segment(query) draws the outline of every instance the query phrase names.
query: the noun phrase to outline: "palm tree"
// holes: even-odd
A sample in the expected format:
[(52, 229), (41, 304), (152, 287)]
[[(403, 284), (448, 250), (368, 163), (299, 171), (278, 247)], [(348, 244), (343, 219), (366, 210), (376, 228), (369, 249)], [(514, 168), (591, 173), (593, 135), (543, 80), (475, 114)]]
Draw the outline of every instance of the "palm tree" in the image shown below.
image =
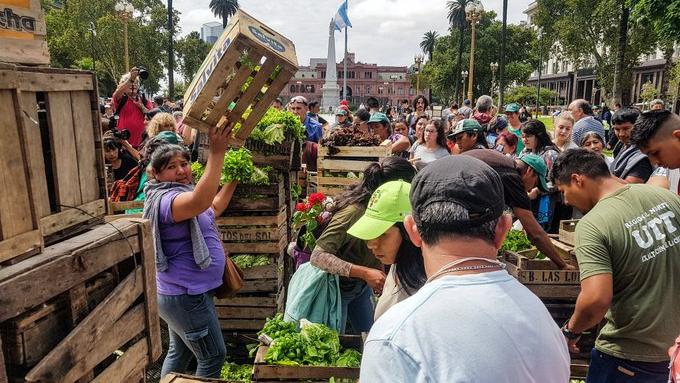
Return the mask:
[(448, 18), (451, 28), (459, 28), (459, 47), (457, 65), (455, 76), (456, 79), (455, 84), (454, 96), (456, 100), (459, 100), (458, 93), (459, 95), (459, 86), (461, 81), (460, 77), (462, 66), (462, 55), (464, 48), (464, 41), (465, 31), (467, 24), (465, 7), (474, 0), (450, 0), (447, 2), (448, 14)]
[(228, 21), (229, 17), (235, 14), (239, 7), (238, 0), (211, 0), (209, 6), (209, 7), (216, 17), (220, 17), (222, 20), (223, 28), (226, 28)]
[(436, 31), (429, 31), (424, 34), (423, 39), (420, 44), (420, 46), (424, 53), (428, 55), (429, 61), (432, 61), (433, 53), (435, 45), (436, 40), (439, 36)]

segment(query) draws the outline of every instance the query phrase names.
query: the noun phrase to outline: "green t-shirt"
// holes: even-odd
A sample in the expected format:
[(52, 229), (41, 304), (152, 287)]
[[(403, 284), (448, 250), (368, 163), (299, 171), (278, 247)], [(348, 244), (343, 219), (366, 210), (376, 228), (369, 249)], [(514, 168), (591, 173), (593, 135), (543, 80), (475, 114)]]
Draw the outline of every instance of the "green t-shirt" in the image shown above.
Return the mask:
[[(350, 205), (334, 213), (329, 223), (316, 243), (321, 248), (343, 260), (356, 265), (379, 269), (382, 269), (382, 265), (378, 259), (371, 253), (364, 241), (347, 234), (347, 230), (363, 215), (364, 209), (356, 205)], [(341, 289), (348, 290), (357, 282), (351, 278), (341, 277), (340, 282)]]
[(629, 360), (651, 362), (668, 361), (667, 351), (680, 331), (680, 197), (664, 189), (646, 185), (628, 185), (599, 201), (596, 206), (581, 219), (576, 228), (576, 242), (575, 251), (581, 274), (581, 280), (599, 274), (610, 273), (613, 278), (613, 298), (611, 306), (605, 316), (606, 322), (599, 335), (595, 345), (598, 350), (609, 355)]
[(522, 135), (521, 128), (518, 128), (516, 131), (512, 126), (508, 126), (508, 131), (518, 137), (518, 141), (516, 151), (516, 155), (519, 156), (524, 148), (524, 144), (522, 140)]

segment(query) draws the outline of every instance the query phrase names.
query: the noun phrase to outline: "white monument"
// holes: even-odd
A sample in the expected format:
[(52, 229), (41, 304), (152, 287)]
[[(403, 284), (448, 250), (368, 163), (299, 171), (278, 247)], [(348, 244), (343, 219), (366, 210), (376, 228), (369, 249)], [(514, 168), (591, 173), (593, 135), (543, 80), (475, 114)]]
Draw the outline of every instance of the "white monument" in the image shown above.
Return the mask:
[(325, 83), (322, 88), (322, 94), (321, 109), (322, 113), (332, 113), (339, 105), (340, 98), (339, 97), (340, 88), (337, 82), (337, 71), (335, 55), (335, 39), (334, 41), (335, 24), (333, 19), (331, 19), (329, 30), (328, 51)]

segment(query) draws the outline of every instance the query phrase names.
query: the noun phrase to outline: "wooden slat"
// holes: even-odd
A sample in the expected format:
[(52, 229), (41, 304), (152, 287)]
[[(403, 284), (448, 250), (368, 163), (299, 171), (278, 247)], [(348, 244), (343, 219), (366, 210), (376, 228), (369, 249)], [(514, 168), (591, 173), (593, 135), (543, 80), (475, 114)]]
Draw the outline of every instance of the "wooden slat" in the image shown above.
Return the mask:
[(576, 299), (580, 291), (580, 285), (540, 285), (526, 285), (526, 287), (538, 297), (545, 299)]
[(263, 307), (264, 308), (256, 307), (244, 307), (222, 306), (217, 306), (216, 310), (218, 318), (225, 319), (264, 319), (273, 317), (276, 313), (276, 308), (270, 307), (271, 308)]
[(42, 240), (42, 235), (40, 230), (33, 230), (15, 236), (5, 240), (0, 241), (0, 263), (14, 258), (20, 255), (34, 252), (36, 253), (40, 251)]
[(55, 190), (59, 204), (71, 206), (78, 206), (82, 204), (82, 200), (79, 183), (76, 139), (74, 133), (74, 124), (71, 106), (71, 96), (69, 92), (48, 92), (47, 97), (47, 105), (49, 123), (51, 134), (51, 144), (53, 152), (52, 160), (54, 165), (54, 173), (56, 185)]
[(219, 380), (215, 379), (203, 378), (182, 374), (176, 373), (169, 374), (161, 380), (161, 383), (198, 383), (209, 382), (224, 383), (224, 381)]
[(215, 299), (214, 301), (216, 306), (246, 306), (269, 307), (276, 307), (276, 297), (234, 297), (236, 298), (220, 299)]
[(285, 235), (285, 227), (242, 228), (222, 227), (217, 226), (222, 241), (229, 242), (258, 241), (278, 241), (282, 235)]
[[(105, 199), (100, 199), (78, 206), (78, 209), (66, 208), (62, 208), (62, 212), (49, 215), (41, 219), (40, 224), (43, 235), (47, 236), (77, 224), (88, 221), (94, 217), (103, 217), (106, 212)], [(84, 210), (87, 214), (80, 210)]]
[(123, 356), (122, 356), (109, 366), (92, 381), (92, 383), (126, 383), (124, 379), (128, 374), (137, 370), (137, 366), (141, 364), (145, 364), (148, 360), (147, 356), (148, 350), (147, 340), (145, 336), (124, 352)]
[(9, 66), (6, 68), (4, 67), (0, 68), (0, 90), (15, 89), (19, 88), (19, 84), (18, 77), (17, 73), (14, 67), (6, 64), (3, 64)]
[(244, 280), (265, 279), (276, 279), (278, 274), (278, 265), (274, 264), (263, 266), (258, 266), (250, 268), (246, 268), (242, 270), (244, 274)]
[(287, 243), (287, 238), (283, 237), (278, 243), (274, 242), (246, 243), (223, 243), (224, 249), (229, 252), (234, 254), (239, 253), (245, 254), (258, 253), (256, 254), (265, 253), (278, 253), (282, 251), (286, 247)]
[[(112, 223), (120, 232), (109, 225), (103, 225), (81, 235), (46, 248), (42, 253), (18, 264), (0, 269), (0, 307), (0, 322), (18, 315), (30, 308), (42, 303), (86, 280), (91, 278), (123, 260), (131, 257), (129, 245), (133, 252), (139, 252), (136, 223), (120, 220)], [(121, 239), (121, 233), (128, 238)]]
[(0, 49), (0, 61), (22, 63), (36, 65), (48, 65), (50, 62), (48, 46), (46, 41), (41, 40), (13, 39), (5, 38), (1, 40), (2, 49)]
[(3, 90), (0, 93), (0, 124), (3, 134), (0, 144), (0, 181), (3, 187), (0, 199), (0, 239), (7, 239), (37, 228), (32, 220), (30, 195), (26, 165), (24, 158), (20, 134), (22, 119), (17, 116), (15, 107), (17, 91)]
[(117, 202), (109, 201), (109, 208), (111, 212), (119, 212), (132, 209), (139, 209), (144, 207), (144, 201), (133, 201)]
[(94, 85), (92, 75), (88, 73), (74, 74), (67, 75), (56, 72), (50, 73), (33, 71), (29, 72), (20, 72), (21, 91), (44, 92), (59, 92), (82, 91), (90, 91), (94, 90)]
[(334, 147), (334, 154), (330, 155), (328, 146), (318, 146), (318, 157), (372, 157), (379, 158), (386, 157), (391, 155), (391, 145), (382, 145), (380, 146), (361, 147), (355, 146), (344, 146)]
[(343, 378), (359, 378), (359, 368), (331, 367), (294, 366), (282, 366), (255, 364), (253, 376), (256, 381), (262, 379), (329, 379), (332, 377), (336, 379)]
[(361, 172), (365, 170), (367, 166), (376, 161), (352, 160), (340, 160), (324, 158), (319, 157), (318, 166), (318, 172), (320, 173), (324, 170), (344, 171)]
[(84, 349), (77, 350), (74, 355), (63, 355), (65, 367), (58, 370), (48, 370), (39, 374), (35, 368), (28, 373), (25, 379), (27, 383), (40, 382), (69, 383), (73, 382), (95, 367), (119, 348), (144, 330), (144, 309), (143, 304), (139, 304), (126, 313), (107, 331), (103, 333), (100, 337), (93, 339), (89, 346)]
[(262, 329), (265, 323), (264, 319), (260, 320), (254, 319), (247, 319), (243, 320), (239, 319), (234, 320), (228, 319), (220, 319), (220, 328), (224, 330), (253, 330), (258, 331)]
[(323, 177), (319, 176), (318, 178), (317, 185), (324, 185), (345, 186), (354, 185), (362, 181), (360, 178), (335, 177)]
[(258, 279), (254, 280), (244, 280), (243, 287), (239, 293), (266, 293), (270, 292), (273, 293), (277, 291), (279, 283), (277, 279)]
[(3, 352), (2, 339), (0, 336), (0, 383), (8, 383), (8, 379), (5, 366), (5, 361)]
[(155, 256), (155, 243), (152, 236), (151, 221), (143, 219), (134, 220), (140, 223), (138, 237), (141, 247), (144, 272), (144, 281), (145, 313), (146, 325), (148, 333), (147, 337), (148, 343), (149, 356), (148, 360), (149, 364), (153, 363), (162, 355), (162, 345), (160, 331), (159, 310), (158, 312), (156, 277)]
[(113, 325), (142, 293), (144, 284), (142, 267), (138, 267), (135, 272), (131, 273), (124, 281), (119, 284), (109, 296), (103, 301), (56, 347), (32, 369), (29, 375), (33, 380), (39, 377), (66, 375), (69, 368), (75, 363), (85, 358), (88, 352), (92, 347), (96, 347), (97, 341), (110, 331)]
[(245, 226), (249, 225), (266, 226), (278, 226), (286, 222), (286, 213), (284, 209), (278, 215), (272, 216), (242, 216), (220, 217), (216, 217), (216, 225), (226, 225)]
[(24, 122), (24, 139), (26, 146), (26, 155), (28, 159), (30, 181), (33, 192), (33, 202), (37, 217), (41, 218), (50, 214), (50, 206), (47, 185), (40, 128), (38, 124), (38, 114), (36, 93), (22, 90), (20, 97), (20, 105), (22, 110)]
[(81, 195), (83, 203), (90, 202), (105, 197), (100, 195), (99, 190), (99, 183), (97, 177), (97, 164), (95, 150), (95, 129), (101, 129), (99, 125), (92, 127), (92, 106), (90, 103), (90, 94), (86, 91), (73, 91), (71, 94), (72, 105), (71, 103), (74, 127), (74, 133), (76, 140), (79, 181)]
[[(260, 92), (274, 70), (276, 65), (276, 60), (272, 59), (267, 59), (254, 77), (251, 83), (243, 94), (239, 99), (234, 109), (228, 113), (228, 119), (231, 121), (235, 121), (240, 118), (243, 114), (250, 106)], [(248, 131), (248, 136), (242, 135), (239, 137), (246, 138), (251, 134)], [(263, 57), (259, 53), (258, 56)], [(256, 63), (259, 63), (259, 58)]]

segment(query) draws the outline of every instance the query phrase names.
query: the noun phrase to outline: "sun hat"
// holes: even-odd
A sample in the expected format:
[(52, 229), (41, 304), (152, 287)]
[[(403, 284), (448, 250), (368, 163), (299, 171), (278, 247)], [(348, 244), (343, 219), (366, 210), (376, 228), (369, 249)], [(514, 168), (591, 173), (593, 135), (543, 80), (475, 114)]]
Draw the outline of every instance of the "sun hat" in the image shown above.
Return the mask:
[(511, 103), (505, 106), (505, 112), (516, 113), (518, 113), (520, 109), (520, 105), (517, 103)]
[(405, 216), (411, 213), (411, 207), (409, 199), (409, 193), (411, 188), (410, 184), (401, 180), (387, 182), (379, 187), (372, 195), (363, 216), (346, 232), (357, 238), (364, 240), (369, 240), (374, 239), (382, 235), (397, 222), (403, 222)]

